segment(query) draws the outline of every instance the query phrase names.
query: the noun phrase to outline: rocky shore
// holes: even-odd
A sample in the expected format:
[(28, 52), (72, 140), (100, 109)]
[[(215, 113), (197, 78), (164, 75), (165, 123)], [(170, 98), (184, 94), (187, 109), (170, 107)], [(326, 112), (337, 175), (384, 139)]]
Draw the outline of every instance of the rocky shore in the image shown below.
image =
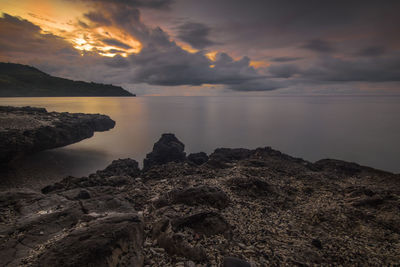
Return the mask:
[(397, 265), (400, 261), (400, 180), (398, 175), (342, 161), (326, 159), (313, 163), (286, 155), (269, 147), (252, 150), (219, 148), (210, 155), (203, 153), (185, 155), (183, 144), (173, 134), (164, 134), (144, 160), (144, 168), (140, 169), (134, 159), (121, 159), (113, 161), (107, 168), (85, 177), (68, 177), (37, 192), (30, 190), (11, 190), (0, 193), (0, 257), (4, 266), (182, 266), (283, 266), (334, 265), (385, 266)]
[(115, 126), (115, 122), (105, 115), (95, 114), (69, 113), (47, 112), (45, 108), (20, 107), (0, 106), (0, 164), (9, 162), (19, 157), (36, 152), (48, 149), (65, 146), (93, 136), (94, 132), (99, 131), (107, 131)]

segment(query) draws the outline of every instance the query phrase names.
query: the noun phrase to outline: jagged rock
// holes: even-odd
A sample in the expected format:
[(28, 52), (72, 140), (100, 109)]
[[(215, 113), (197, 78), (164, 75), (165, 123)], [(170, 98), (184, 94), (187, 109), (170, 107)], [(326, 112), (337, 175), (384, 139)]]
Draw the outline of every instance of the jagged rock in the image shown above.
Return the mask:
[(126, 175), (129, 176), (133, 177), (137, 177), (140, 175), (140, 171), (139, 166), (137, 161), (129, 158), (125, 159), (120, 159), (112, 161), (112, 163), (103, 170), (100, 170), (96, 172), (97, 175), (101, 177), (120, 176)]
[(224, 234), (229, 236), (230, 232), (230, 226), (228, 222), (218, 213), (214, 212), (201, 212), (189, 216), (181, 217), (176, 218), (171, 221), (172, 228), (176, 231), (184, 229), (185, 227), (193, 229), (195, 233), (196, 233), (208, 236), (219, 234)]
[[(225, 266), (254, 266), (309, 265), (396, 265), (400, 260), (396, 249), (399, 239), (400, 216), (398, 211), (400, 196), (400, 176), (362, 166), (357, 167), (352, 171), (351, 163), (333, 164), (329, 162), (315, 164), (283, 154), (270, 148), (260, 148), (253, 150), (219, 150), (216, 162), (223, 164), (230, 169), (217, 168), (207, 163), (201, 166), (185, 161), (152, 166), (136, 178), (130, 177), (131, 166), (136, 171), (136, 164), (117, 161), (113, 168), (80, 178), (69, 177), (60, 182), (43, 189), (44, 194), (32, 191), (0, 192), (0, 258), (4, 265), (52, 266), (63, 265), (69, 256), (75, 265), (106, 264), (112, 266), (141, 265), (132, 263), (129, 259), (139, 259), (133, 232), (143, 223), (145, 241), (143, 251), (145, 266), (183, 266), (191, 259), (190, 265)], [(141, 223), (129, 219), (118, 222), (120, 216), (132, 214), (135, 218), (136, 211)], [(228, 255), (239, 257), (229, 261)], [(128, 237), (131, 247), (123, 236)]]
[(251, 267), (251, 264), (244, 260), (238, 258), (232, 257), (225, 257), (223, 261), (223, 267)]
[(143, 227), (142, 223), (136, 214), (117, 214), (113, 213), (103, 218), (92, 221), (81, 227), (75, 229), (63, 238), (55, 242), (49, 249), (39, 256), (37, 262), (39, 266), (142, 266), (143, 262), (142, 248), (143, 242)]
[(105, 131), (115, 127), (115, 122), (105, 115), (93, 114), (48, 112), (44, 109), (27, 107), (20, 108), (14, 107), (0, 107), (0, 163), (6, 163), (17, 158), (25, 155), (43, 150), (60, 147), (71, 144), (93, 136), (94, 131)]
[(226, 184), (230, 186), (231, 190), (235, 191), (238, 195), (246, 196), (259, 197), (270, 195), (272, 194), (272, 189), (270, 185), (265, 181), (259, 178), (255, 177), (235, 177), (228, 180)]
[(180, 190), (176, 189), (169, 192), (159, 198), (155, 203), (155, 207), (162, 207), (168, 205), (181, 203), (180, 204), (190, 205), (188, 206), (204, 205), (213, 207), (221, 209), (226, 207), (229, 203), (229, 199), (225, 192), (220, 189), (216, 187), (206, 186), (198, 186), (196, 187), (187, 188)]
[(162, 134), (162, 135), (158, 142), (155, 143), (153, 147), (153, 151), (148, 154), (147, 155), (143, 162), (144, 164), (144, 170), (148, 170), (150, 168), (155, 165), (161, 165), (170, 162), (180, 162), (186, 160), (186, 154), (184, 151), (184, 144), (177, 139), (174, 134)]
[(192, 153), (187, 156), (189, 157), (187, 157), (190, 162), (192, 162), (197, 165), (201, 165), (207, 162), (209, 158), (207, 154), (204, 152), (200, 152), (198, 153)]
[(113, 187), (90, 187), (90, 193), (79, 188), (60, 190), (53, 194), (49, 192), (45, 195), (30, 191), (13, 191), (0, 193), (0, 218), (6, 218), (0, 226), (0, 240), (1, 248), (0, 257), (5, 265), (18, 266), (24, 263), (36, 266), (90, 266), (94, 264), (98, 266), (138, 266), (143, 260), (141, 249), (143, 240), (143, 225), (129, 200), (127, 195), (117, 189), (110, 191)]

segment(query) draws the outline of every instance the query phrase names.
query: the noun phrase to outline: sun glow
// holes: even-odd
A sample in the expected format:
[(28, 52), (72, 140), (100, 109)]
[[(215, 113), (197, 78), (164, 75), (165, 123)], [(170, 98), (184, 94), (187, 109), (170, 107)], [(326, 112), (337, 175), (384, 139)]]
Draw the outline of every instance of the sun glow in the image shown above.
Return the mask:
[(271, 65), (267, 62), (263, 61), (250, 61), (250, 64), (249, 65), (257, 69), (258, 68), (265, 68)]
[[(142, 44), (131, 35), (118, 28), (111, 26), (96, 26), (92, 25), (88, 26), (90, 23), (84, 19), (84, 14), (90, 11), (89, 7), (83, 3), (77, 1), (53, 0), (43, 0), (39, 1), (29, 0), (0, 0), (0, 10), (5, 13), (25, 19), (40, 27), (42, 33), (55, 35), (70, 43), (77, 50), (81, 53), (88, 52), (92, 52), (101, 56), (112, 57), (118, 55), (124, 57), (140, 52), (142, 48)], [(103, 40), (113, 39), (115, 43), (108, 43)]]
[(218, 51), (213, 51), (205, 54), (207, 58), (208, 58), (212, 61), (216, 61), (216, 56), (217, 58)]

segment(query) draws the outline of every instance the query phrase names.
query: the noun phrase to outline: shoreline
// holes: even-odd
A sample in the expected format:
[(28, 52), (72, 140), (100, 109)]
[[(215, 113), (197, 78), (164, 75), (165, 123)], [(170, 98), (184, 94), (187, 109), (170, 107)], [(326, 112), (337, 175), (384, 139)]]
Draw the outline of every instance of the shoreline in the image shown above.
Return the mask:
[[(12, 265), (62, 265), (66, 262), (83, 265), (87, 264), (135, 266), (234, 266), (239, 263), (245, 266), (332, 264), (389, 265), (400, 261), (397, 251), (400, 245), (400, 234), (396, 226), (400, 224), (400, 216), (396, 207), (400, 206), (400, 182), (399, 175), (343, 161), (327, 159), (313, 163), (287, 155), (267, 147), (253, 150), (218, 148), (211, 154), (199, 153), (185, 154), (184, 145), (173, 134), (163, 134), (144, 161), (144, 169), (139, 169), (137, 161), (130, 159), (115, 160), (105, 169), (81, 178), (69, 177), (45, 187), (39, 192), (26, 189), (4, 191), (0, 193), (3, 227), (1, 232), (3, 244), (2, 257)], [(17, 237), (29, 247), (20, 247), (13, 245)], [(18, 251), (19, 258), (7, 256), (12, 251)]]

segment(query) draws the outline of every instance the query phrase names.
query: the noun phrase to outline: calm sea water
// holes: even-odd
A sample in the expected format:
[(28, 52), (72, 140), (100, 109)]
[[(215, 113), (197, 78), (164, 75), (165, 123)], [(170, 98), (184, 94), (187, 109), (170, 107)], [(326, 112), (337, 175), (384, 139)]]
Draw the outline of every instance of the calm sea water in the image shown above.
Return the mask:
[(5, 174), (9, 179), (2, 179), (13, 186), (21, 186), (27, 183), (32, 183), (38, 187), (67, 175), (82, 176), (103, 168), (114, 159), (130, 157), (141, 162), (161, 133), (172, 132), (185, 144), (187, 152), (205, 151), (209, 153), (218, 147), (239, 147), (254, 148), (262, 146), (270, 146), (285, 153), (312, 161), (324, 158), (335, 158), (354, 162), (398, 173), (400, 169), (400, 97), (334, 97), (330, 96), (316, 97), (275, 97), (226, 97), (202, 97), (147, 97), (125, 98), (114, 97), (100, 98), (0, 98), (0, 105), (45, 107), (49, 111), (62, 111), (106, 114), (116, 121), (116, 127), (108, 132), (96, 133), (94, 137), (69, 146), (39, 153), (29, 157), (18, 163)]

